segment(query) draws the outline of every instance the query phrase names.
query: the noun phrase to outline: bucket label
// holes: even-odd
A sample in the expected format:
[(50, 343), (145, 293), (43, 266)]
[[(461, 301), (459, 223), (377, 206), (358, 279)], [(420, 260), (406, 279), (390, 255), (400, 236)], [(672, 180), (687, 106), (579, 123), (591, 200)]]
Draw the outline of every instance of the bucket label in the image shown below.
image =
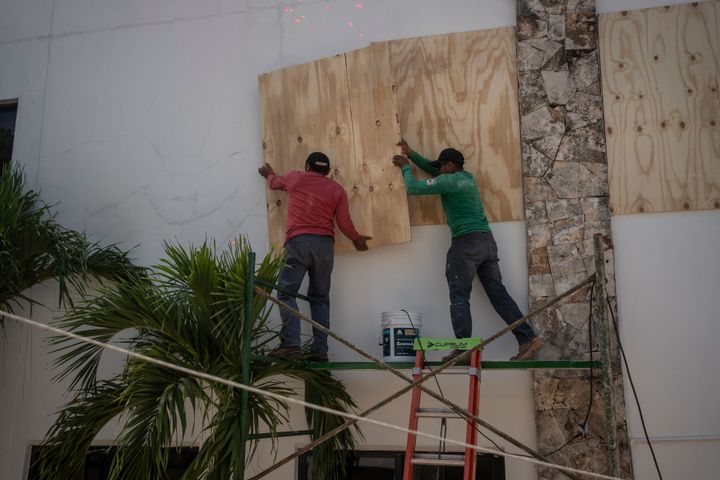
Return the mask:
[(478, 345), (483, 343), (482, 338), (474, 337), (470, 337), (468, 338), (455, 339), (451, 338), (424, 338), (416, 340), (414, 347), (415, 349), (430, 350), (469, 350)]
[(417, 329), (413, 328), (394, 328), (394, 351), (393, 355), (398, 356), (403, 356), (414, 357), (415, 353), (413, 347), (413, 343), (417, 335)]

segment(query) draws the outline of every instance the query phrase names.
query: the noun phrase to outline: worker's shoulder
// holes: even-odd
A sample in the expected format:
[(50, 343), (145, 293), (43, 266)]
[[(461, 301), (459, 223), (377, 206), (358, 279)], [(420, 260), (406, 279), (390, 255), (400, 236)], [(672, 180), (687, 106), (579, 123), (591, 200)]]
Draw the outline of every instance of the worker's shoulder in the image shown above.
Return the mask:
[(476, 180), (473, 174), (465, 170), (460, 171), (449, 174), (453, 176), (453, 181), (458, 182), (458, 184), (471, 185), (476, 185)]
[(344, 186), (337, 181), (329, 177), (325, 177), (332, 189), (333, 189), (339, 193), (346, 193), (346, 190)]
[(445, 173), (435, 177), (435, 183), (444, 188), (447, 193), (457, 192), (458, 193), (471, 189), (478, 189), (477, 184), (473, 175), (465, 171), (458, 171), (460, 172)]
[(317, 188), (322, 188), (323, 190), (337, 194), (345, 192), (345, 189), (340, 183), (328, 176), (312, 172), (302, 172), (304, 173), (308, 173), (307, 179)]

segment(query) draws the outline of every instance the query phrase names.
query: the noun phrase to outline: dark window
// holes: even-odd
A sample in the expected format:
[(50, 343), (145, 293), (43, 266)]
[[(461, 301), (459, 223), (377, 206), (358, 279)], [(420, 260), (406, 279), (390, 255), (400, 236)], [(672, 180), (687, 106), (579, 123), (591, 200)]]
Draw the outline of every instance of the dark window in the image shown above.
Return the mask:
[[(405, 451), (355, 451), (352, 459), (347, 466), (346, 480), (402, 480)], [(487, 454), (479, 454), (477, 458), (476, 480), (505, 480), (503, 457)], [(439, 478), (445, 480), (463, 480), (463, 467), (420, 466), (416, 465), (413, 469), (414, 480), (435, 480)], [(313, 480), (310, 471), (312, 459), (312, 454), (308, 453), (299, 457), (298, 480)]]
[[(76, 478), (66, 480), (107, 480), (109, 471), (116, 448), (114, 447), (91, 447), (86, 457), (84, 472)], [(167, 470), (167, 480), (179, 480), (198, 453), (197, 447), (184, 447), (179, 449), (173, 448), (170, 450)], [(36, 465), (41, 446), (33, 446), (31, 452), (31, 462), (28, 480), (37, 480), (40, 476)]]
[(5, 165), (9, 163), (12, 157), (13, 140), (17, 113), (17, 102), (8, 102), (0, 101), (0, 169)]

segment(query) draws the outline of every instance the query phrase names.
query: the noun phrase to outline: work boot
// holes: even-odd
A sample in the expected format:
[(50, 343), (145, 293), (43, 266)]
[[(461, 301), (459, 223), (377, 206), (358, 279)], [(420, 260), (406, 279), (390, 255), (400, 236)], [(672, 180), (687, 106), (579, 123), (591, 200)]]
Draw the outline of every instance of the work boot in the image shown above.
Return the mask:
[(329, 359), (327, 354), (319, 353), (310, 353), (305, 357), (307, 361), (311, 362), (322, 363), (326, 363), (330, 360)]
[[(460, 350), (454, 349), (447, 355), (442, 358), (441, 361), (443, 364), (447, 363), (452, 360), (466, 352), (464, 350)], [(454, 364), (455, 365), (469, 365), (470, 356), (468, 355), (466, 358)]]
[(299, 359), (302, 355), (301, 349), (297, 346), (283, 346), (281, 345), (273, 350), (267, 355), (278, 358), (284, 360), (295, 360)]
[(534, 359), (539, 350), (544, 346), (544, 342), (541, 338), (537, 337), (530, 341), (520, 345), (518, 353), (514, 356), (509, 359), (512, 361), (525, 361)]

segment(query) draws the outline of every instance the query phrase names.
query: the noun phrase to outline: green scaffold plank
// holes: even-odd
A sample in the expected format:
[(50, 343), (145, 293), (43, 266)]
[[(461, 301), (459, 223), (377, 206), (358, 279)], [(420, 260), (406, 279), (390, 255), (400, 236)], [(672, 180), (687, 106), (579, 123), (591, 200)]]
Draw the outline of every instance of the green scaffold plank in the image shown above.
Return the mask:
[(416, 350), (423, 350), (427, 351), (434, 350), (469, 350), (482, 343), (482, 338), (476, 338), (471, 337), (467, 338), (416, 338), (413, 344), (413, 348)]
[[(602, 364), (598, 359), (593, 361), (577, 360), (543, 360), (521, 361), (482, 361), (482, 369), (578, 369), (601, 368)], [(342, 362), (314, 363), (308, 362), (306, 368), (315, 369), (340, 370), (380, 370), (383, 368), (372, 362)], [(401, 370), (411, 370), (414, 366), (414, 362), (388, 362), (388, 365)], [(435, 368), (441, 366), (443, 362), (425, 362), (428, 367)], [(454, 366), (452, 369), (464, 368), (468, 367)]]

